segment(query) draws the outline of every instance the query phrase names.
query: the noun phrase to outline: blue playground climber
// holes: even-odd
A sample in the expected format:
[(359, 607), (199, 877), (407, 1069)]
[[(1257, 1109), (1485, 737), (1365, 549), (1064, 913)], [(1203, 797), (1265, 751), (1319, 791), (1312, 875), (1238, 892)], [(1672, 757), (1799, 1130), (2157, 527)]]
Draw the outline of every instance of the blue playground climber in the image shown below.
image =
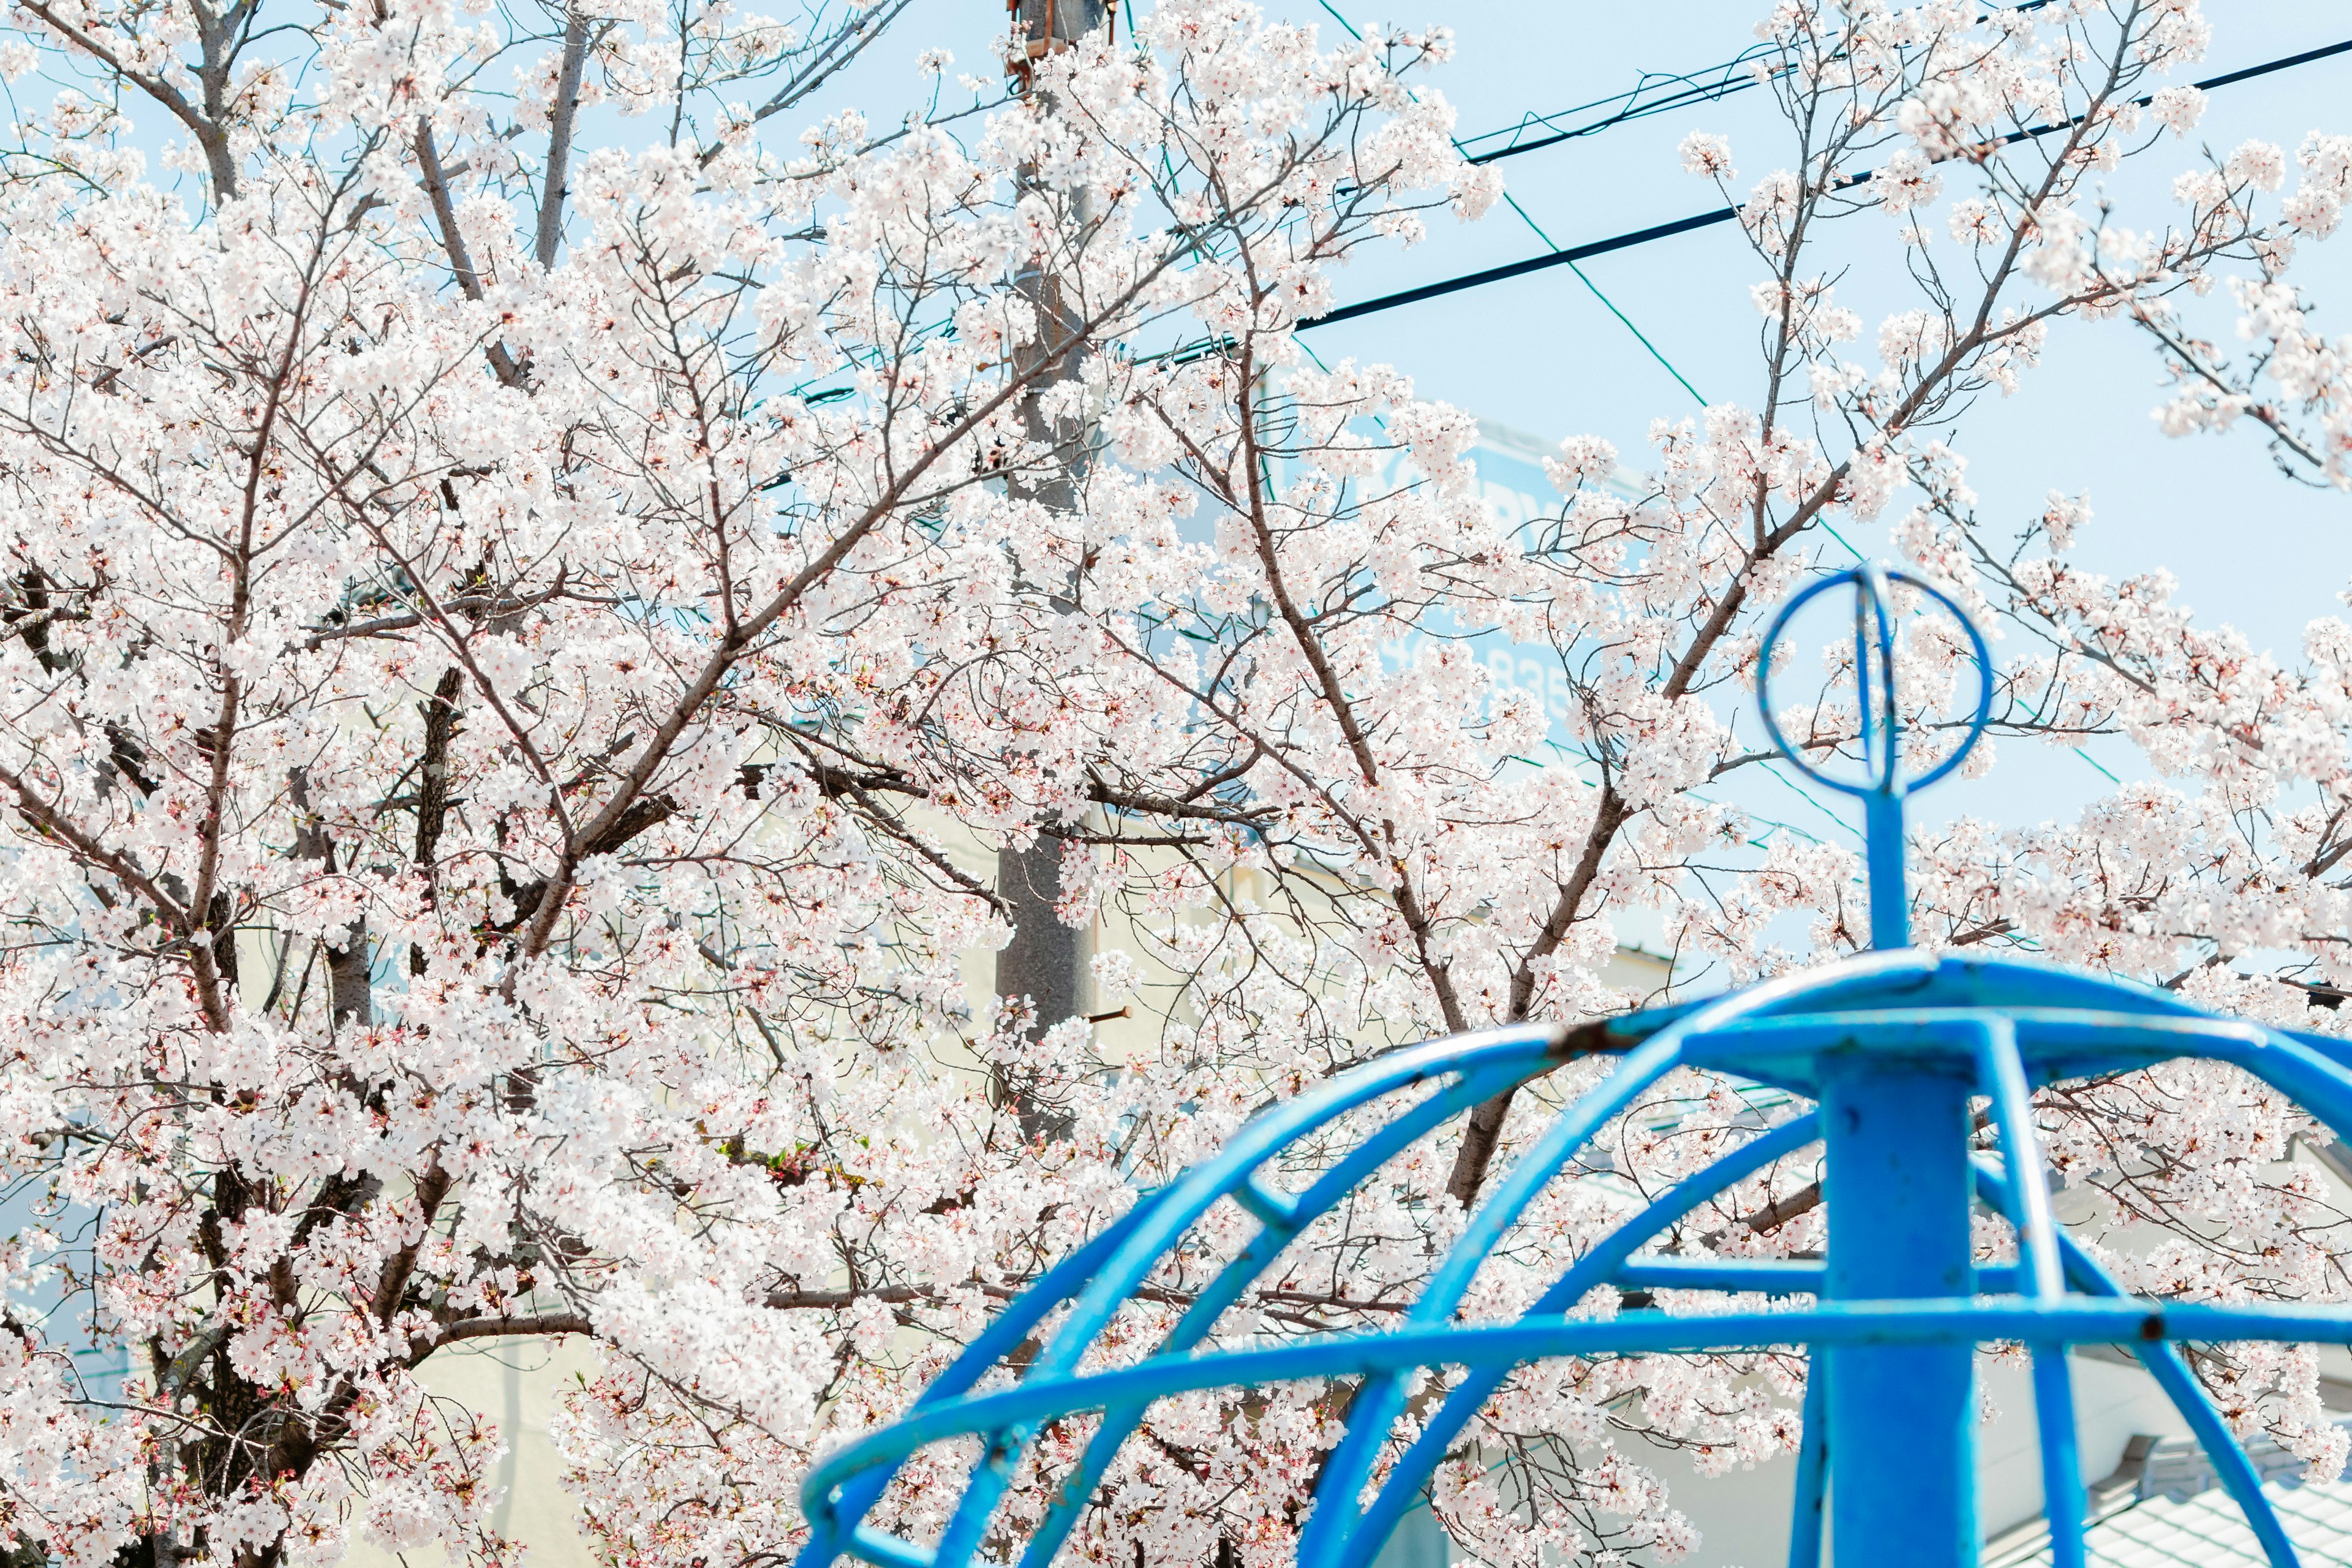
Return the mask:
[[(1222, 1152), (1151, 1194), (1008, 1306), (900, 1421), (830, 1454), (804, 1481), (805, 1568), (852, 1559), (887, 1568), (966, 1568), (981, 1548), (1009, 1550), (994, 1514), (1026, 1447), (1047, 1422), (1099, 1411), (1099, 1426), (1019, 1550), (1022, 1568), (1052, 1563), (1118, 1451), (1155, 1400), (1189, 1391), (1307, 1379), (1352, 1379), (1356, 1391), (1297, 1547), (1298, 1568), (1349, 1568), (1371, 1561), (1482, 1404), (1518, 1365), (1549, 1358), (1805, 1346), (1810, 1355), (1789, 1564), (1819, 1568), (1826, 1535), (1840, 1568), (1973, 1568), (1979, 1552), (1973, 1458), (1975, 1347), (2000, 1342), (2029, 1348), (2054, 1568), (2084, 1568), (2084, 1494), (2064, 1353), (2069, 1343), (2129, 1342), (2200, 1441), (2274, 1568), (2298, 1563), (2251, 1464), (2176, 1348), (2184, 1342), (2352, 1342), (2352, 1306), (2214, 1306), (2131, 1298), (2053, 1222), (2030, 1099), (2036, 1085), (2196, 1057), (2230, 1063), (2277, 1088), (2342, 1136), (2352, 1135), (2352, 1053), (2342, 1041), (2213, 1016), (2160, 990), (2017, 960), (1927, 955), (1909, 946), (1905, 799), (1955, 769), (1983, 731), (1992, 708), (1992, 665), (1981, 634), (1946, 594), (1900, 571), (1864, 566), (1816, 582), (1781, 608), (1759, 649), (1759, 706), (1791, 765), (1864, 803), (1872, 952), (1697, 1004), (1652, 1009), (1574, 1029), (1538, 1025), (1469, 1034), (1391, 1053), (1278, 1105), (1244, 1126)], [(1616, 1057), (1614, 1070), (1557, 1119), (1496, 1184), (1393, 1331), (1305, 1336), (1269, 1346), (1198, 1352), (1213, 1324), (1298, 1234), (1409, 1144), (1491, 1096), (1597, 1048)], [(1734, 1075), (1803, 1097), (1815, 1108), (1754, 1138), (1651, 1204), (1579, 1259), (1515, 1322), (1463, 1324), (1455, 1313), (1483, 1259), (1590, 1139), (1666, 1073), (1685, 1066)], [(1800, 607), (1845, 584), (1854, 589), (1854, 661), (1866, 773), (1861, 784), (1827, 776), (1782, 736), (1769, 700), (1769, 656)], [(1773, 1162), (1819, 1144), (1829, 1237), (1824, 1261), (1685, 1261), (1638, 1255), (1681, 1215)], [(1960, 619), (1977, 658), (1980, 694), (1963, 742), (1926, 775), (1906, 781), (1899, 759), (1891, 582), (1904, 582)], [(1262, 1227), (1146, 1359), (1111, 1370), (1079, 1370), (1096, 1339), (1213, 1203), (1231, 1197)], [(929, 1445), (974, 1436), (982, 1451), (940, 1541), (926, 1548), (866, 1522), (904, 1459)], [(1810, 1296), (1812, 1304), (1759, 1314), (1568, 1316), (1596, 1286)], [(1266, 1180), (1286, 1151), (1340, 1118), (1393, 1095), (1402, 1108), (1303, 1193), (1285, 1194)], [(1360, 1501), (1420, 1368), (1453, 1369), (1457, 1379), (1366, 1504)], [(1979, 1200), (2005, 1214), (2020, 1237), (2015, 1266), (1975, 1265), (1969, 1215)], [(978, 1392), (983, 1378), (1066, 1309), (1014, 1381)], [(1996, 1152), (1973, 1147), (1977, 1100), (1990, 1114)]]

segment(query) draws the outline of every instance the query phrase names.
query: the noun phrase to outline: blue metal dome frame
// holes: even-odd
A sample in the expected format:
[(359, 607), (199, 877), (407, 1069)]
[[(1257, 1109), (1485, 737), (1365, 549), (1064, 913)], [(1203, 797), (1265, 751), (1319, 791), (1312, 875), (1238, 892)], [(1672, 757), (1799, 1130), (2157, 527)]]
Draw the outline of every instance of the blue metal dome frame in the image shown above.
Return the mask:
[[(2029, 1352), (2055, 1568), (2083, 1568), (2084, 1495), (2064, 1352), (2069, 1343), (2127, 1342), (2177, 1406), (2276, 1568), (2299, 1563), (2246, 1456), (2176, 1348), (2183, 1342), (2352, 1342), (2352, 1306), (2221, 1306), (2133, 1299), (2053, 1222), (2030, 1099), (2035, 1085), (2196, 1058), (2227, 1062), (2284, 1092), (2342, 1137), (2352, 1136), (2352, 1051), (2345, 1041), (2213, 1016), (2159, 990), (2021, 961), (1929, 955), (1910, 948), (1904, 871), (1904, 799), (1958, 766), (1990, 721), (1993, 668), (1981, 634), (1947, 595), (1906, 574), (1865, 566), (1815, 583), (1780, 610), (1759, 649), (1759, 700), (1774, 742), (1809, 776), (1864, 801), (1873, 952), (1713, 999), (1583, 1025), (1494, 1029), (1398, 1050), (1286, 1100), (1243, 1126), (1222, 1152), (1150, 1194), (1008, 1306), (898, 1423), (833, 1452), (804, 1480), (805, 1568), (851, 1558), (883, 1568), (967, 1568), (1028, 1444), (1055, 1417), (1098, 1410), (1101, 1423), (1022, 1550), (1021, 1568), (1047, 1568), (1151, 1402), (1181, 1392), (1307, 1379), (1360, 1379), (1297, 1547), (1299, 1568), (1352, 1568), (1375, 1555), (1479, 1407), (1517, 1366), (1551, 1357), (1804, 1347), (1822, 1352), (1806, 1379), (1789, 1564), (1819, 1568), (1827, 1525), (1839, 1564), (1974, 1568), (1979, 1550), (1973, 1467), (1976, 1346), (2020, 1342)], [(1563, 1111), (1493, 1185), (1395, 1331), (1307, 1336), (1278, 1345), (1197, 1352), (1216, 1321), (1308, 1226), (1410, 1144), (1495, 1094), (1595, 1053), (1617, 1058), (1613, 1071)], [(1815, 1108), (1759, 1134), (1651, 1203), (1579, 1259), (1515, 1322), (1464, 1325), (1454, 1316), (1483, 1260), (1586, 1142), (1664, 1075), (1685, 1066), (1732, 1074), (1810, 1099)], [(1798, 608), (1844, 583), (1856, 587), (1854, 655), (1867, 780), (1856, 784), (1824, 775), (1786, 740), (1769, 706), (1770, 656)], [(1638, 1255), (1675, 1220), (1744, 1179), (1813, 1143), (1822, 1144), (1830, 1237), (1825, 1261), (1693, 1261)], [(1906, 783), (1899, 763), (1891, 581), (1905, 582), (1959, 618), (1978, 658), (1981, 692), (1962, 743), (1923, 778)], [(1079, 1370), (1105, 1327), (1213, 1204), (1230, 1197), (1261, 1227), (1145, 1360), (1112, 1371)], [(982, 1452), (939, 1544), (929, 1549), (876, 1530), (866, 1518), (908, 1457), (932, 1443), (977, 1436)], [(1812, 1296), (1812, 1306), (1765, 1312), (1575, 1318), (1580, 1300), (1602, 1286)], [(1284, 1193), (1270, 1179), (1286, 1150), (1392, 1094), (1401, 1108), (1302, 1193)], [(1367, 1506), (1359, 1506), (1419, 1370), (1462, 1371)], [(1974, 1264), (1969, 1215), (1979, 1200), (2005, 1214), (2020, 1237), (2015, 1266)], [(1987, 1102), (2000, 1159), (1971, 1150), (1977, 1099)], [(1055, 1312), (1066, 1313), (1024, 1366), (1007, 1362)], [(977, 1391), (1000, 1368), (1018, 1381)]]

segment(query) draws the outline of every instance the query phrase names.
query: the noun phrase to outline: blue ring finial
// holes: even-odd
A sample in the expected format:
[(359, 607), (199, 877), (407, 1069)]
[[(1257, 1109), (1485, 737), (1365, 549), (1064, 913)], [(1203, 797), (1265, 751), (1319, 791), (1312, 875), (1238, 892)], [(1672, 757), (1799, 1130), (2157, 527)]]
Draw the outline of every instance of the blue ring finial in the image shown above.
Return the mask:
[[(1881, 949), (1909, 945), (1908, 902), (1904, 873), (1906, 838), (1903, 810), (1906, 796), (1944, 778), (1970, 753), (1989, 724), (1994, 695), (1993, 667), (1985, 637), (1971, 618), (1948, 594), (1913, 574), (1872, 563), (1821, 579), (1787, 601), (1770, 624), (1759, 647), (1757, 684), (1759, 715), (1770, 740), (1795, 770), (1816, 782), (1864, 801), (1872, 945)], [(1781, 730), (1769, 696), (1772, 653), (1794, 615), (1816, 597), (1847, 582), (1856, 586), (1854, 638), (1858, 711), (1869, 775), (1860, 783), (1836, 778), (1811, 763)], [(1900, 718), (1896, 704), (1894, 613), (1887, 584), (1903, 582), (1943, 605), (1967, 632), (1979, 667), (1981, 689), (1966, 735), (1948, 757), (1916, 781), (1903, 778), (1899, 756)]]

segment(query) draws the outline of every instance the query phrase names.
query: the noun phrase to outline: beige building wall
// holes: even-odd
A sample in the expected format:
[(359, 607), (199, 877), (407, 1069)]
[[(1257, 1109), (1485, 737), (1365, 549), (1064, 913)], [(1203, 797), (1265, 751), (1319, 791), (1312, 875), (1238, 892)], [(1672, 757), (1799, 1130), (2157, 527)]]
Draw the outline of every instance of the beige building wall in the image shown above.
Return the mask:
[[(595, 1357), (592, 1344), (582, 1337), (559, 1340), (507, 1340), (477, 1342), (439, 1352), (421, 1368), (420, 1378), (436, 1395), (456, 1402), (500, 1426), (506, 1447), (494, 1470), (494, 1481), (503, 1493), (493, 1515), (494, 1529), (529, 1547), (530, 1568), (591, 1568), (598, 1561), (575, 1523), (577, 1507), (562, 1483), (562, 1463), (549, 1432), (562, 1392), (593, 1372)], [(363, 1528), (355, 1530), (348, 1560), (356, 1568), (440, 1568), (450, 1560), (438, 1549), (396, 1553), (370, 1541)]]

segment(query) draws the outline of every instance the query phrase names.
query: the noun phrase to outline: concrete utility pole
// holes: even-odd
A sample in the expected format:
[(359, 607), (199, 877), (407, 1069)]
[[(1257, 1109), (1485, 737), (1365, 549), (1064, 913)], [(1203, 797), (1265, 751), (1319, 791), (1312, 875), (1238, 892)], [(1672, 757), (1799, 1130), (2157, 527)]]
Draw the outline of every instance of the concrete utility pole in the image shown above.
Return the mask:
[(1015, 42), (1007, 62), (1008, 77), (1024, 91), (1030, 84), (1034, 62), (1058, 48), (1093, 33), (1104, 25), (1107, 14), (1106, 0), (1006, 0)]
[[(1084, 1011), (1091, 933), (1065, 925), (1055, 915), (1061, 841), (1042, 837), (1026, 850), (1004, 850), (999, 857), (997, 885), (1015, 930), (1012, 942), (997, 955), (994, 984), (997, 994), (1033, 998), (1039, 1032)], [(1074, 345), (1055, 355), (1055, 346), (1072, 338), (1085, 316), (1065, 279), (1048, 267), (1032, 263), (1018, 277), (1015, 287), (1036, 306), (1041, 332), (1019, 369), (1040, 372), (1021, 405), (1031, 438), (1052, 445), (1062, 456), (1060, 470), (1048, 479), (1013, 482), (1012, 492), (1065, 516), (1078, 511), (1079, 488), (1088, 459), (1092, 423), (1082, 416), (1046, 419), (1038, 409), (1040, 395), (1081, 374), (1082, 347)], [(1017, 90), (1028, 90), (1034, 76), (1034, 62), (1104, 26), (1103, 0), (1008, 0), (1014, 42), (1005, 68)], [(1024, 1105), (1021, 1121), (1031, 1134), (1055, 1131), (1052, 1116)], [(1065, 612), (1076, 608), (1074, 580), (1055, 586), (1052, 603)]]

